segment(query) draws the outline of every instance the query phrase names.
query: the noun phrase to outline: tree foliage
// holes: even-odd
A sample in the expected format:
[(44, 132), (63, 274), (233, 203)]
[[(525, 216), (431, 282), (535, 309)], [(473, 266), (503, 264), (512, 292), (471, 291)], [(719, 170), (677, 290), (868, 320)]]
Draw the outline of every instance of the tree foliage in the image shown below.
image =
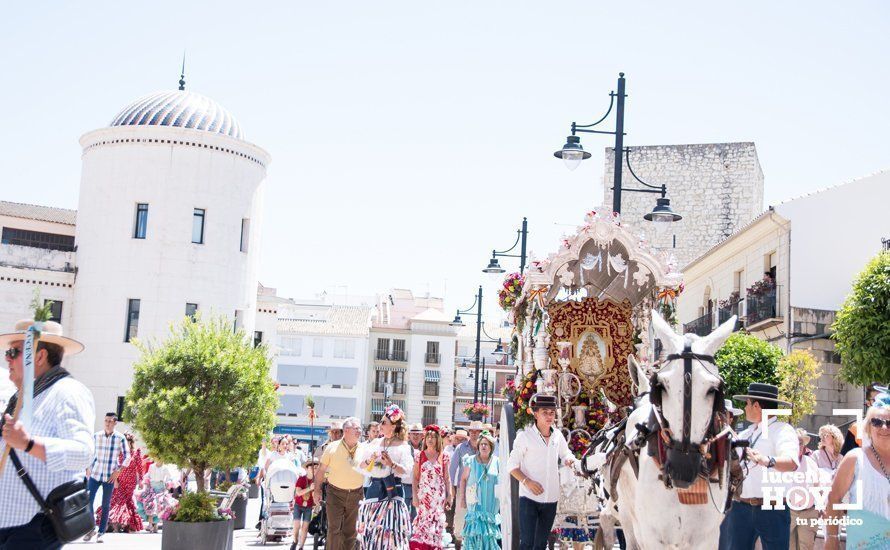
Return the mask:
[(726, 386), (725, 393), (728, 397), (747, 393), (748, 383), (755, 382), (778, 384), (777, 368), (779, 361), (783, 355), (782, 351), (777, 347), (748, 334), (737, 332), (731, 335), (715, 355), (715, 359)]
[(254, 347), (242, 331), (234, 333), (228, 320), (219, 316), (206, 322), (199, 318), (195, 322), (188, 318), (172, 327), (168, 339), (157, 347), (135, 342), (142, 355), (134, 366), (134, 381), (126, 397), (127, 413), (134, 428), (139, 431), (151, 454), (167, 462), (194, 469), (199, 490), (204, 491), (204, 471), (210, 467), (233, 468), (251, 463), (265, 435), (273, 428), (278, 400), (269, 372), (271, 363), (264, 346)]
[(793, 425), (798, 423), (805, 415), (815, 413), (817, 380), (821, 375), (821, 368), (819, 363), (812, 354), (805, 350), (795, 350), (780, 360), (777, 367), (778, 382), (780, 398), (792, 403), (792, 416), (786, 420)]
[(875, 382), (890, 382), (890, 299), (890, 251), (884, 251), (871, 260), (853, 283), (852, 291), (847, 297), (832, 326), (837, 350), (841, 354), (842, 365), (840, 372), (841, 378), (848, 382), (865, 386)]

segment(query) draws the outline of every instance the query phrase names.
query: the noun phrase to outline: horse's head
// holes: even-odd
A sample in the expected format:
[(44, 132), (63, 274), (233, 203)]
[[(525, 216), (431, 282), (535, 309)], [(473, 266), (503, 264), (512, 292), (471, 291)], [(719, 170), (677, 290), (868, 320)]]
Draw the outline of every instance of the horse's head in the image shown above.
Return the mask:
[(735, 316), (704, 338), (690, 333), (683, 336), (677, 335), (656, 311), (652, 312), (652, 323), (656, 336), (662, 341), (667, 357), (660, 369), (650, 377), (650, 399), (662, 431), (660, 436), (666, 449), (665, 472), (674, 486), (685, 488), (692, 484), (701, 471), (701, 446), (713, 433), (715, 412), (722, 411), (724, 404), (723, 390), (724, 385), (713, 359), (713, 354), (731, 334), (735, 325)]

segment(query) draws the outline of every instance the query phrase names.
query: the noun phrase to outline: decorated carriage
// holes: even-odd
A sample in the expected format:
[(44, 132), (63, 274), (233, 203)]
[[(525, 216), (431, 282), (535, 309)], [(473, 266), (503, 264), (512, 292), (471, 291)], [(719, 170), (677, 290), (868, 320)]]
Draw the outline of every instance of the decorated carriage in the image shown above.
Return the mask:
[[(529, 400), (537, 391), (555, 394), (559, 400), (558, 425), (578, 458), (589, 447), (592, 437), (603, 428), (621, 421), (636, 394), (628, 370), (628, 357), (633, 354), (642, 365), (651, 365), (660, 351), (650, 323), (653, 308), (666, 319), (675, 322), (676, 300), (683, 286), (669, 252), (654, 250), (641, 230), (626, 226), (612, 209), (598, 208), (588, 213), (574, 234), (564, 238), (558, 251), (541, 260), (532, 260), (525, 275), (509, 275), (501, 294), (501, 303), (509, 312), (515, 328), (512, 346), (518, 368), (516, 383), (506, 393), (512, 405), (504, 407), (500, 425), (507, 427), (501, 440), (501, 457), (508, 454), (517, 431), (533, 420)], [(565, 540), (585, 541), (596, 521), (596, 503), (588, 480), (565, 474), (556, 526)], [(517, 486), (502, 476), (501, 494), (504, 547), (517, 547), (516, 516)]]

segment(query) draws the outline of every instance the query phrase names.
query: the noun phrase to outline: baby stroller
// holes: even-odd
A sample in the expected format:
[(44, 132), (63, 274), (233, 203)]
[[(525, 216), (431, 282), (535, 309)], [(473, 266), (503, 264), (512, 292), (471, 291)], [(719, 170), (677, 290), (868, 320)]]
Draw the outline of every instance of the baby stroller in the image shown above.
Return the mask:
[(285, 459), (278, 459), (270, 464), (264, 483), (264, 513), (260, 527), (260, 535), (261, 543), (272, 542), (279, 542), (285, 538), (291, 536), (293, 528), (292, 505), (294, 499), (296, 484), (300, 471), (292, 461)]

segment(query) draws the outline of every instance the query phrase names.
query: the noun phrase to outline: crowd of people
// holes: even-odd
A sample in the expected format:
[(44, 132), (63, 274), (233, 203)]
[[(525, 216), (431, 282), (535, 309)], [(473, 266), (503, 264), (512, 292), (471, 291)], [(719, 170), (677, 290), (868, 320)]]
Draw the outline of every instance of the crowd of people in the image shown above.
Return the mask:
[[(557, 404), (553, 395), (536, 394), (530, 402), (534, 421), (518, 433), (509, 457), (498, 457), (497, 428), (474, 420), (466, 430), (430, 425), (409, 424), (402, 409), (392, 404), (365, 430), (356, 417), (331, 426), (329, 440), (312, 454), (289, 436), (275, 438), (259, 452), (256, 476), (260, 483), (272, 462), (285, 459), (301, 472), (293, 499), (294, 539), (291, 548), (303, 547), (314, 511), (323, 506), (327, 521), (326, 549), (352, 550), (356, 547), (378, 550), (437, 550), (454, 543), (455, 548), (494, 550), (501, 546), (498, 485), (505, 475), (518, 480), (520, 549), (543, 550), (550, 538), (560, 492), (558, 471), (561, 466), (577, 469), (578, 464), (562, 433), (554, 427)], [(0, 433), (0, 448), (14, 463), (0, 474), (0, 550), (26, 548), (56, 550), (63, 546), (38, 497), (54, 491), (88, 491), (90, 502), (102, 491), (101, 505), (95, 512), (95, 529), (85, 537), (100, 542), (106, 531), (155, 531), (175, 499), (194, 482), (194, 472), (154, 460), (136, 446), (134, 435), (116, 431), (117, 415), (108, 412), (101, 431), (93, 433), (95, 414), (92, 393), (61, 366), (63, 359), (82, 350), (82, 345), (64, 336), (58, 323), (46, 322), (33, 354), (35, 384), (29, 426), (13, 418), (18, 394), (8, 396)], [(810, 451), (810, 435), (774, 417), (766, 425), (768, 436), (760, 432), (765, 409), (791, 406), (778, 397), (778, 387), (751, 383), (746, 394), (733, 397), (745, 403), (744, 414), (750, 425), (739, 435), (750, 442), (742, 458), (746, 475), (721, 531), (720, 548), (751, 550), (757, 538), (765, 550), (814, 547), (816, 520), (825, 520), (825, 549), (839, 549), (841, 511), (834, 506), (843, 501), (862, 504), (848, 515), (877, 532), (871, 535), (848, 528), (848, 540), (863, 541), (862, 536), (879, 537), (859, 546), (880, 548), (890, 524), (890, 395), (884, 386), (868, 391), (864, 421), (851, 426), (846, 436), (829, 424), (818, 429), (819, 449)], [(764, 509), (764, 484), (768, 471), (804, 473), (817, 470), (828, 475), (817, 482), (831, 488), (824, 511), (807, 501), (778, 509)], [(23, 389), (25, 341), (31, 322), (19, 322), (13, 332), (0, 335), (10, 379), (18, 393)], [(802, 484), (813, 484), (812, 477), (801, 476)], [(245, 480), (247, 472), (239, 468), (238, 480)], [(726, 410), (741, 415), (729, 402)]]
[[(323, 505), (327, 524), (325, 543), (326, 549), (350, 549), (356, 548), (434, 550), (453, 544), (457, 548), (486, 550), (500, 548), (499, 502), (496, 491), (501, 469), (497, 454), (497, 427), (477, 421), (472, 421), (467, 429), (450, 430), (447, 426), (408, 424), (404, 411), (395, 405), (389, 405), (378, 422), (372, 422), (364, 428), (356, 417), (332, 423), (327, 441), (316, 449), (312, 458), (302, 463), (293, 505), (294, 533), (291, 549), (304, 548), (308, 524)], [(271, 462), (264, 448), (257, 460), (263, 467), (256, 479), (261, 480)], [(272, 438), (271, 446), (290, 447), (287, 436)], [(282, 458), (298, 460), (299, 447), (296, 443), (294, 452)]]

